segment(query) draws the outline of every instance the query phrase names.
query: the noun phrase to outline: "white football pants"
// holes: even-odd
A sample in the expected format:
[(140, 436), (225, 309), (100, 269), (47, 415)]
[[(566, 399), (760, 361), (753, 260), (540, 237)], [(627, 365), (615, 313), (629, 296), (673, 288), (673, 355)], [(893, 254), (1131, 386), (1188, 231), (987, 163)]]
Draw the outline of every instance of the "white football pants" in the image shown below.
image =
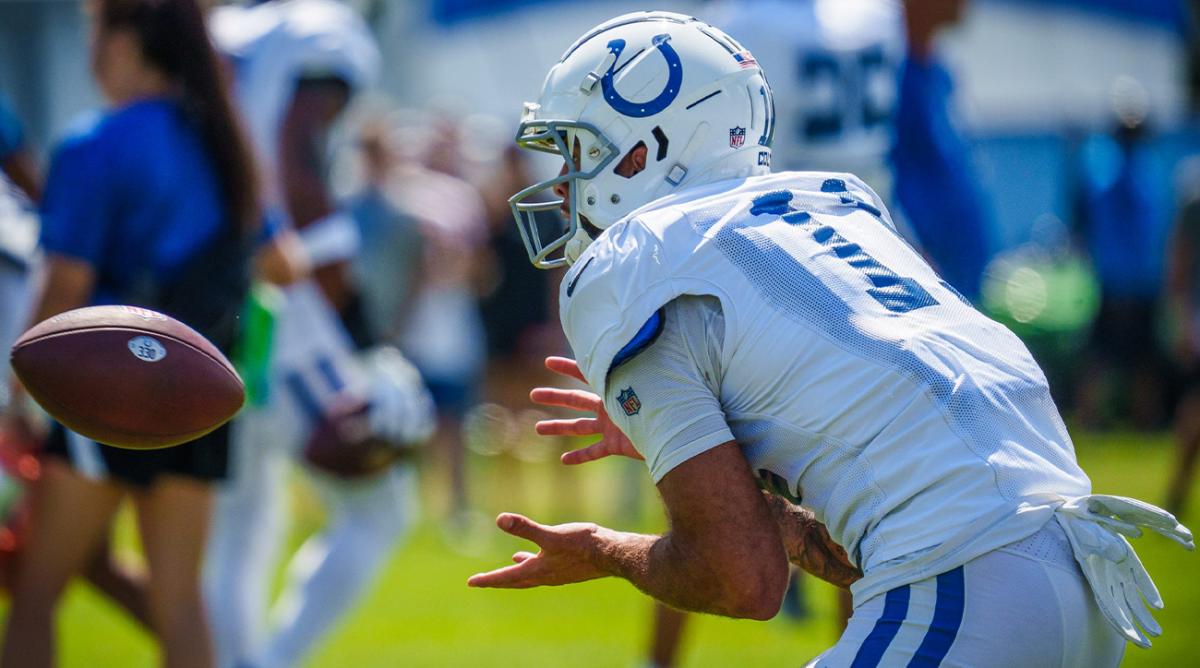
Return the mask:
[(277, 604), (268, 612), (269, 586), (273, 578), (286, 522), (287, 476), (302, 449), (321, 406), (341, 389), (359, 384), (347, 339), (313, 285), (290, 289), (287, 309), (276, 325), (276, 344), (270, 400), (266, 406), (246, 409), (233, 423), (229, 479), (219, 492), (206, 565), (206, 595), (220, 668), (260, 668), (295, 665), (354, 605), (409, 527), (415, 512), (415, 475), (398, 466), (378, 476), (347, 482), (308, 470), (329, 513), (325, 527), (306, 542), (288, 563), (286, 587)]
[(981, 668), (1116, 668), (1124, 655), (1125, 640), (1105, 621), (1077, 564), (1066, 536), (1057, 522), (1053, 521), (1029, 538), (984, 555), (942, 575), (897, 588), (857, 604), (845, 632), (835, 645), (808, 665), (817, 667), (934, 666)]

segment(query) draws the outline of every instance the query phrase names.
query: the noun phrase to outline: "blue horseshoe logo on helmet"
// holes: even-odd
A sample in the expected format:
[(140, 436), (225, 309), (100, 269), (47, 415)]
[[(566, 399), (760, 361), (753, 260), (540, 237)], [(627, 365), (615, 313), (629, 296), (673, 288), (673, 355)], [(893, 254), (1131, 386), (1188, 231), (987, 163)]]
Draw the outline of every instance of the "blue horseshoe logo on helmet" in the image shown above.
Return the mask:
[(653, 46), (659, 50), (667, 63), (669, 74), (665, 89), (652, 100), (645, 102), (632, 102), (622, 97), (615, 89), (613, 82), (617, 62), (626, 46), (625, 39), (614, 39), (606, 45), (614, 56), (613, 62), (601, 79), (602, 90), (605, 100), (618, 112), (624, 115), (637, 118), (647, 117), (661, 112), (679, 95), (682, 78), (682, 68), (679, 56), (669, 43), (670, 34), (659, 34), (652, 39)]

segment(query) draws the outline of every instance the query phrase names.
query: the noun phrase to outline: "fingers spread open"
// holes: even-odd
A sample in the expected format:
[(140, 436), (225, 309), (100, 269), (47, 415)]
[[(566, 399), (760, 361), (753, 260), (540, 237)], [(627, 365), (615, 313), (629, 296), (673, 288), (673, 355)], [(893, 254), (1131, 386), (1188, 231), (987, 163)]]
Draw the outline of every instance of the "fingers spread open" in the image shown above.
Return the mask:
[(575, 360), (567, 358), (554, 356), (546, 357), (545, 364), (546, 368), (557, 373), (573, 378), (586, 383), (586, 380), (579, 368)]
[(466, 583), (471, 587), (520, 588), (526, 588), (537, 585), (530, 580), (535, 573), (538, 562), (536, 559), (526, 559), (514, 565), (500, 568), (489, 572), (476, 574), (470, 577)]
[(537, 422), (535, 426), (536, 433), (545, 436), (557, 435), (582, 436), (598, 434), (602, 433), (602, 428), (599, 420), (592, 418), (576, 418), (578, 419), (546, 420)]
[(534, 389), (530, 393), (531, 401), (540, 405), (565, 407), (577, 410), (596, 412), (603, 406), (599, 396), (593, 393), (582, 390), (539, 387)]
[(604, 440), (598, 442), (586, 447), (564, 453), (560, 459), (563, 464), (570, 465), (576, 465), (600, 459), (613, 454)]
[(548, 539), (554, 537), (551, 531), (546, 527), (530, 519), (516, 513), (501, 513), (497, 518), (497, 526), (506, 532), (541, 545)]

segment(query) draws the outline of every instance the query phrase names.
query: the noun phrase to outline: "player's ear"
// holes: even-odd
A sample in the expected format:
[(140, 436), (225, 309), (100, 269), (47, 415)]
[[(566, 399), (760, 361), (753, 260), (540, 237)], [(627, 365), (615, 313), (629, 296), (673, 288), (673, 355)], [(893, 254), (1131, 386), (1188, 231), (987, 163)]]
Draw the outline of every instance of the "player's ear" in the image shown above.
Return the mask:
[(634, 164), (635, 172), (639, 172), (646, 168), (648, 149), (645, 143), (640, 142), (632, 151), (631, 157)]
[(624, 178), (630, 178), (644, 170), (646, 166), (648, 148), (644, 142), (639, 141), (621, 160), (613, 171)]

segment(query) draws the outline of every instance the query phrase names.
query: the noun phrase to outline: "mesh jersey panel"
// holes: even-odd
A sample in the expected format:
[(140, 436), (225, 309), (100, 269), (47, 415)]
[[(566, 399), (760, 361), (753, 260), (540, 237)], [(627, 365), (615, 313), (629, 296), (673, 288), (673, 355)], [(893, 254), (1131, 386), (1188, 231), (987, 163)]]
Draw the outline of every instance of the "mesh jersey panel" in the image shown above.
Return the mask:
[[(793, 198), (791, 210), (826, 209), (791, 222), (763, 215), (728, 221), (715, 232), (716, 245), (771, 305), (784, 315), (838, 343), (848, 356), (878, 365), (887, 372), (906, 376), (932, 395), (946, 419), (968, 447), (983, 460), (996, 463), (997, 482), (1005, 496), (1015, 499), (1029, 487), (1030, 478), (1050, 474), (1049, 483), (1062, 471), (1078, 471), (1069, 437), (1053, 403), (1044, 377), (1021, 342), (1006, 329), (982, 316), (952, 292), (905, 242), (890, 229), (863, 221), (865, 214), (853, 207), (833, 212), (824, 201)], [(895, 267), (923, 285), (913, 299), (934, 294), (936, 314), (900, 311), (878, 304), (861, 294), (846, 296), (856, 286), (866, 284), (845, 259), (865, 254), (855, 239), (869, 238), (889, 248)], [(838, 256), (833, 262), (814, 262), (812, 242), (831, 231), (858, 248), (852, 255), (837, 249), (821, 254)], [(690, 220), (701, 235), (729, 212), (727, 206), (698, 211)], [(894, 327), (900, 318), (909, 319), (903, 327)], [(884, 266), (866, 254), (874, 266)], [(1013, 435), (1025, 436), (1018, 444)], [(1020, 455), (1010, 449), (1017, 444)]]

